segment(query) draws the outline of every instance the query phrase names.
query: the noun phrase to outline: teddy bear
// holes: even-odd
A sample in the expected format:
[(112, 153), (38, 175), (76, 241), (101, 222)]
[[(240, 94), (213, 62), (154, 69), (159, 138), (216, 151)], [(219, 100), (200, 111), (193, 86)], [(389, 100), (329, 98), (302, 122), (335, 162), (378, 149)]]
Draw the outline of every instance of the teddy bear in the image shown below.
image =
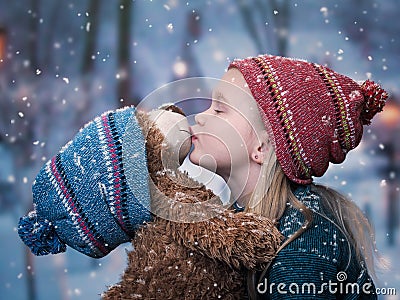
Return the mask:
[(111, 287), (102, 296), (103, 300), (121, 299), (246, 299), (246, 270), (260, 269), (273, 258), (281, 240), (281, 235), (272, 221), (266, 218), (245, 212), (234, 212), (221, 206), (221, 201), (212, 191), (190, 178), (187, 174), (177, 169), (190, 148), (187, 143), (191, 139), (179, 138), (176, 133), (190, 133), (186, 123), (183, 112), (174, 105), (165, 105), (161, 111), (153, 111), (148, 114), (138, 113), (138, 121), (146, 137), (147, 166), (153, 185), (151, 192), (152, 211), (155, 215), (154, 219), (143, 226), (136, 232), (132, 242), (134, 250), (128, 253), (128, 265), (119, 283)]
[(190, 149), (190, 132), (186, 117), (178, 107), (169, 105), (149, 112), (140, 111), (132, 106), (104, 113), (88, 123), (54, 156), (44, 164), (33, 182), (32, 189), (34, 209), (20, 219), (17, 227), (19, 236), (35, 255), (56, 254), (67, 250), (67, 245), (88, 256), (96, 258), (104, 257), (122, 243), (131, 242), (134, 249), (128, 253), (128, 265), (119, 283), (111, 287), (100, 296), (104, 299), (238, 299), (246, 298), (246, 271), (261, 269), (272, 260), (283, 237), (271, 219), (249, 213), (236, 212), (222, 204), (221, 200), (203, 185), (190, 178), (187, 173), (179, 171), (178, 167)]

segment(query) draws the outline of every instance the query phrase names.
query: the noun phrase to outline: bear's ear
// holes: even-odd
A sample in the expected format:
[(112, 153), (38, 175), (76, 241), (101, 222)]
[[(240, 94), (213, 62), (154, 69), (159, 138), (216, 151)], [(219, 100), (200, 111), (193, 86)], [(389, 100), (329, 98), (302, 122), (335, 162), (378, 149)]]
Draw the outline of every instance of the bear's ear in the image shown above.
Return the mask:
[(182, 109), (177, 106), (173, 104), (165, 104), (161, 106), (157, 109), (164, 110), (174, 112), (182, 115), (186, 117), (186, 115), (183, 111)]
[(152, 121), (147, 113), (140, 111), (139, 110), (136, 114), (137, 119), (139, 124), (142, 129), (143, 135), (145, 136), (146, 142), (146, 152), (147, 152), (162, 144), (165, 138), (164, 136), (156, 125), (154, 121)]
[(150, 120), (148, 113), (141, 111), (137, 111), (136, 117), (141, 128), (146, 141), (146, 152), (147, 164), (148, 170), (150, 174), (154, 174), (158, 171), (163, 169), (163, 163), (161, 157), (162, 145), (164, 142), (165, 137), (164, 136), (159, 129), (155, 124), (154, 121)]

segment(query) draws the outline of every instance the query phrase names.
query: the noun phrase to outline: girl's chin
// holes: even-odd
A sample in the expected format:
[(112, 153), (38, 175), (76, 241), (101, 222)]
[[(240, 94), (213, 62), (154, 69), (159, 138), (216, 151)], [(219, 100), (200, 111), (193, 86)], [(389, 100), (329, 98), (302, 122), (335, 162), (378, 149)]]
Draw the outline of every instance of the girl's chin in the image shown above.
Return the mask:
[(196, 165), (199, 165), (199, 160), (195, 152), (195, 150), (194, 150), (190, 153), (189, 158), (190, 162)]
[(189, 159), (192, 163), (210, 171), (216, 173), (217, 169), (217, 162), (214, 157), (210, 154), (205, 154), (197, 155), (197, 154), (194, 149), (190, 154)]

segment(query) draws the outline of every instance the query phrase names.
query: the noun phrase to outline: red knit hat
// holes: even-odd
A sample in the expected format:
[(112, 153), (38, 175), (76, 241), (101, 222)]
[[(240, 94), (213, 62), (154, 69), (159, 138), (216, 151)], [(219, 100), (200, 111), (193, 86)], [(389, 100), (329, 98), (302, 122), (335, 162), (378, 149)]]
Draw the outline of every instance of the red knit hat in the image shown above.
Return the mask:
[(289, 179), (300, 184), (308, 184), (312, 182), (312, 176), (322, 176), (328, 168), (329, 162), (340, 163), (345, 159), (346, 153), (357, 146), (360, 142), (363, 131), (363, 125), (369, 125), (373, 116), (382, 110), (388, 95), (378, 84), (368, 80), (361, 85), (349, 78), (323, 66), (305, 61), (269, 55), (262, 55), (257, 57), (236, 60), (230, 64), (229, 68), (237, 68), (243, 75), (261, 111), (264, 115), (267, 128), (272, 131), (274, 137), (276, 156), (284, 172)]

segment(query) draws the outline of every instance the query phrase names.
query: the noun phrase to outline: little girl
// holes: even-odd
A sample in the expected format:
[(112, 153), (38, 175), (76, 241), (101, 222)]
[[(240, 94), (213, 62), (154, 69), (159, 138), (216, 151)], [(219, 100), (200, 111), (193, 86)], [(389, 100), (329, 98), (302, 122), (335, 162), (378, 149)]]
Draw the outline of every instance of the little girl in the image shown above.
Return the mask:
[(371, 227), (361, 211), (356, 205), (334, 190), (313, 183), (313, 176), (322, 176), (330, 163), (340, 163), (344, 161), (346, 154), (360, 143), (364, 125), (369, 125), (373, 116), (382, 109), (388, 96), (386, 92), (373, 82), (368, 80), (361, 85), (323, 66), (304, 61), (268, 55), (233, 61), (213, 93), (213, 100), (208, 110), (195, 116), (196, 124), (191, 128), (194, 148), (190, 156), (191, 161), (217, 173), (228, 183), (234, 200), (233, 206), (236, 211), (254, 212), (279, 221), (278, 228), (286, 237), (276, 257), (267, 269), (260, 273), (249, 272), (247, 279), (249, 297), (253, 299), (303, 299), (312, 297), (316, 299), (376, 299), (375, 288), (370, 276), (374, 275), (373, 262), (374, 247)]

